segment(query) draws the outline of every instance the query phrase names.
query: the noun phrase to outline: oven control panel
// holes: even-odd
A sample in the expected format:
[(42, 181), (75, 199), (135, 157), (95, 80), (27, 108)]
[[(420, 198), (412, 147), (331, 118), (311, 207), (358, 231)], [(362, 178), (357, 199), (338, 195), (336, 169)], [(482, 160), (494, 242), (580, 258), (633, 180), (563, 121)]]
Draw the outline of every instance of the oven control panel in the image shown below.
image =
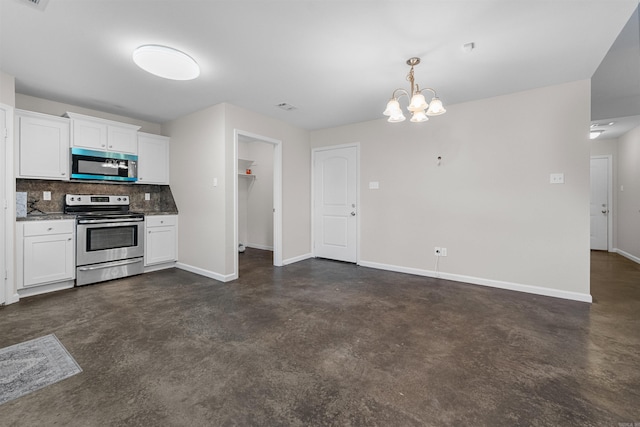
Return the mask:
[(129, 205), (129, 195), (79, 195), (67, 194), (65, 200), (66, 206), (118, 206)]

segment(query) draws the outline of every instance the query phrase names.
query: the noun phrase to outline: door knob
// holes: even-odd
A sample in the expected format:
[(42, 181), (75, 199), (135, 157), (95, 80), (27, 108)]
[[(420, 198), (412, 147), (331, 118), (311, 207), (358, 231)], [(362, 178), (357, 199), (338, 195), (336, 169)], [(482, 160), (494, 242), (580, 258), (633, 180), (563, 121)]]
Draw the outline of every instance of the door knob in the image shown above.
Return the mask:
[(357, 214), (355, 212), (351, 212), (351, 216), (355, 216)]
[(608, 212), (608, 210), (603, 210), (601, 211), (603, 214), (607, 214)]

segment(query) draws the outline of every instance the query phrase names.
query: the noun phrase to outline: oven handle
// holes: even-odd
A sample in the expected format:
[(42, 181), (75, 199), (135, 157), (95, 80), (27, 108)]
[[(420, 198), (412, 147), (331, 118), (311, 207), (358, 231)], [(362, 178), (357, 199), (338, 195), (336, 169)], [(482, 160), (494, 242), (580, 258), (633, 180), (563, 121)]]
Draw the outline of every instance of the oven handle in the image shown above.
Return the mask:
[(108, 263), (108, 265), (104, 264), (98, 266), (88, 267), (78, 267), (78, 271), (90, 271), (102, 269), (109, 267), (121, 266), (126, 265), (142, 262), (142, 258), (138, 258), (136, 259), (128, 260), (112, 262)]
[(92, 220), (86, 219), (87, 220), (83, 219), (78, 220), (78, 224), (98, 224), (113, 223), (136, 222), (140, 222), (144, 221), (144, 218), (122, 218), (120, 219), (96, 219)]

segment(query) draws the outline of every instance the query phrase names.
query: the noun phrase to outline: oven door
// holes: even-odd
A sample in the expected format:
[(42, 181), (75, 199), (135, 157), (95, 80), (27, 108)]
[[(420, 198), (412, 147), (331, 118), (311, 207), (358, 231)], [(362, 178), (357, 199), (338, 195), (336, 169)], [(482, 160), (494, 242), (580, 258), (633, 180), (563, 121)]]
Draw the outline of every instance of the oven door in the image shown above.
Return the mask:
[(126, 219), (79, 219), (77, 226), (77, 243), (76, 262), (80, 266), (139, 257), (144, 257), (144, 218), (128, 218)]

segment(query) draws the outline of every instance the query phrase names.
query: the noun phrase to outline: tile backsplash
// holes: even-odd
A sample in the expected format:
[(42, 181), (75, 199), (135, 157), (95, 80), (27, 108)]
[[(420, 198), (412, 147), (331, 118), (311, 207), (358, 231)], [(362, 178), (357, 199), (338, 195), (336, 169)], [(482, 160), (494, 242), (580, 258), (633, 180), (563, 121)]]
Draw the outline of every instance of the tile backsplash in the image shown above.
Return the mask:
[[(61, 213), (64, 209), (65, 194), (79, 194), (128, 195), (130, 199), (130, 210), (149, 214), (158, 213), (179, 213), (169, 185), (130, 184), (122, 184), (48, 180), (16, 179), (16, 192), (27, 192), (27, 206), (32, 206), (45, 213)], [(51, 200), (43, 200), (43, 192), (51, 192)], [(145, 193), (150, 193), (150, 200), (145, 202)], [(38, 201), (33, 203), (33, 199)]]

